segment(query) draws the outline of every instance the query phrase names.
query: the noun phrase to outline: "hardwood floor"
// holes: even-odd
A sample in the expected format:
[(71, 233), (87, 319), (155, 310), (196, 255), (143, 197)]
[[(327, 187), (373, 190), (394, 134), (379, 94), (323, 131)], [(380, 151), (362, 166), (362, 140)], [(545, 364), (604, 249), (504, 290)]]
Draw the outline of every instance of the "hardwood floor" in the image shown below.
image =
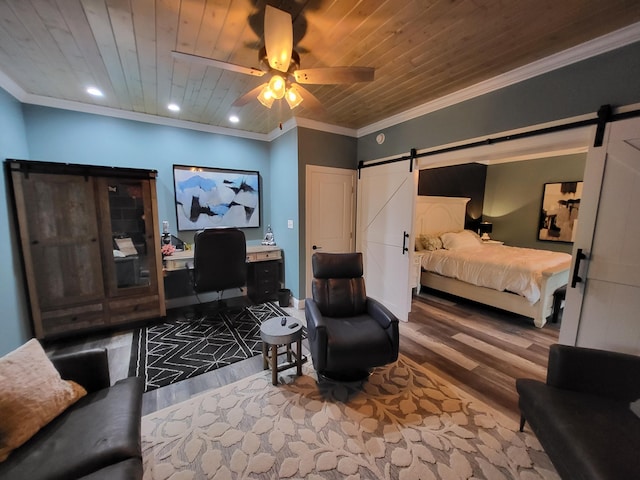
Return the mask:
[[(423, 293), (414, 297), (408, 322), (400, 323), (400, 349), (401, 353), (441, 375), (458, 387), (493, 406), (512, 418), (519, 418), (515, 380), (521, 376), (545, 380), (549, 346), (558, 340), (559, 324), (548, 324), (542, 329), (535, 328), (532, 321), (523, 317), (450, 297), (442, 297)], [(143, 398), (143, 415), (187, 399), (203, 391), (231, 383), (262, 370), (262, 358), (257, 356), (200, 376), (146, 393)], [(132, 331), (125, 331), (46, 345), (49, 353), (95, 348), (108, 348), (112, 383), (127, 376), (130, 357)], [(288, 308), (288, 313), (304, 322), (304, 311)], [(181, 315), (180, 309), (169, 311), (169, 315)], [(304, 353), (309, 356), (306, 340), (303, 344)]]
[(439, 373), (455, 385), (502, 411), (512, 418), (519, 418), (518, 397), (515, 388), (515, 380), (521, 376), (545, 381), (549, 346), (558, 341), (560, 323), (553, 324), (549, 323), (542, 329), (535, 327), (531, 319), (452, 297), (422, 293), (413, 299), (409, 322), (400, 324), (401, 339), (400, 344), (401, 353)]

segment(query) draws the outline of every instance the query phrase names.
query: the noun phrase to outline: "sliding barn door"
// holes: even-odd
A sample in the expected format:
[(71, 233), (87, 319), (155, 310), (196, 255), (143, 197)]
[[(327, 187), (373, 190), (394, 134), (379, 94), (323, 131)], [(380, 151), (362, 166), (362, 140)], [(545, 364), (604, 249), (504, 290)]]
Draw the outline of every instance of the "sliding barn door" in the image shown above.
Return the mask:
[[(640, 118), (611, 123), (608, 128), (608, 134), (602, 146), (591, 148), (588, 154), (582, 200), (579, 215), (578, 236), (574, 245), (574, 288), (568, 288), (566, 306), (559, 342), (567, 344), (640, 354), (640, 247), (640, 218), (638, 214), (640, 203)], [(580, 252), (585, 258), (575, 267)]]
[(407, 321), (411, 305), (410, 270), (410, 250), (413, 244), (412, 235), (415, 199), (417, 192), (417, 170), (409, 171), (409, 160), (361, 169), (357, 192), (357, 249), (363, 253), (365, 282), (368, 296), (374, 298), (382, 303), (394, 313), (400, 320)]

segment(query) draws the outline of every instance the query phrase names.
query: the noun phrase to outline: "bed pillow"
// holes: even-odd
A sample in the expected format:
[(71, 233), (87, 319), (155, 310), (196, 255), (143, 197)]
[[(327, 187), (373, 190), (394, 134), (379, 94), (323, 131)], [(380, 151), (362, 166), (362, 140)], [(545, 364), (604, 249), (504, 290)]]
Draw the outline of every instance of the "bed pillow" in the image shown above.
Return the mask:
[(424, 250), (432, 251), (443, 248), (442, 240), (439, 235), (422, 234), (419, 238), (419, 243), (421, 243)]
[(446, 233), (441, 236), (443, 247), (448, 250), (453, 250), (481, 246), (481, 240), (475, 233), (469, 230), (464, 230), (459, 232), (450, 232)]
[(74, 382), (61, 379), (60, 375), (46, 355), (37, 339), (32, 339), (15, 350), (0, 358), (0, 426), (0, 462), (4, 461), (12, 451), (27, 441), (48, 423), (87, 393), (83, 387)]

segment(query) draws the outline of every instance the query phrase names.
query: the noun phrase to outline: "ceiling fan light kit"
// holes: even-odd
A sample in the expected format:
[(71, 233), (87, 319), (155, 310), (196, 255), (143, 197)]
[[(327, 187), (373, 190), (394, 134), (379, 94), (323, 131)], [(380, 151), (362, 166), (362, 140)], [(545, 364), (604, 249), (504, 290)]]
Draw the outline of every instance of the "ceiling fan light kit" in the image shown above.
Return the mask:
[(244, 94), (233, 103), (233, 107), (241, 107), (254, 98), (267, 108), (271, 108), (275, 100), (285, 98), (290, 108), (294, 109), (306, 98), (305, 106), (312, 110), (323, 111), (320, 101), (310, 92), (298, 84), (334, 84), (372, 81), (374, 77), (374, 67), (326, 67), (300, 70), (300, 56), (293, 48), (293, 27), (291, 15), (268, 4), (265, 9), (264, 24), (264, 47), (260, 49), (258, 56), (262, 69), (237, 65), (222, 61), (176, 51), (172, 52), (173, 57), (179, 60), (187, 60), (239, 73), (256, 76), (271, 75), (269, 81)]
[(281, 99), (285, 96), (286, 86), (285, 81), (280, 75), (274, 74), (268, 84), (268, 88), (270, 89), (275, 99)]
[(257, 98), (261, 104), (270, 109), (275, 100), (275, 98), (268, 84), (264, 84), (260, 92), (257, 97)]
[(293, 109), (299, 105), (303, 101), (303, 97), (300, 94), (295, 84), (287, 90), (285, 98), (290, 108)]

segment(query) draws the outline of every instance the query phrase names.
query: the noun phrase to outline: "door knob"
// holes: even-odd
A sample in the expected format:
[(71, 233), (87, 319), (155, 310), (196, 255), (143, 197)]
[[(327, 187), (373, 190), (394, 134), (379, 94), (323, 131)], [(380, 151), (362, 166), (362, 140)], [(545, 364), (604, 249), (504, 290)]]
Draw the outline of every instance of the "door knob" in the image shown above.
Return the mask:
[(323, 247), (319, 247), (315, 245), (313, 245), (312, 248), (313, 250), (317, 250), (322, 248)]

